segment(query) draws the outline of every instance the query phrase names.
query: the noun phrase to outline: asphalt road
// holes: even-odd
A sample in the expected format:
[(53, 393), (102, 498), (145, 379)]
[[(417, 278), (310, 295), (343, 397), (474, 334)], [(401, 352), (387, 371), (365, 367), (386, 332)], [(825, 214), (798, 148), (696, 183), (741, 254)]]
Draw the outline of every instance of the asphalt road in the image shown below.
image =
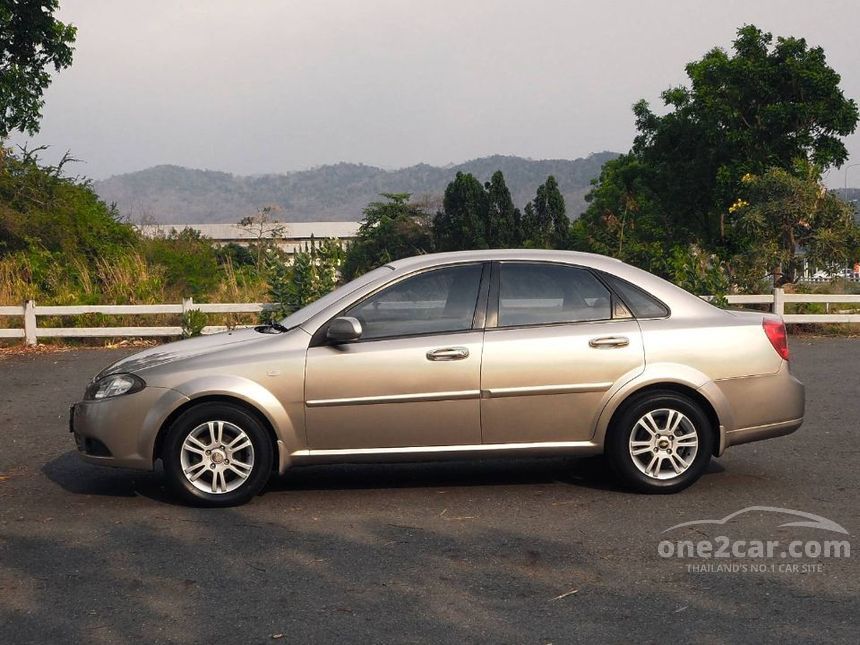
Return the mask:
[[(266, 493), (242, 509), (193, 510), (172, 503), (158, 475), (102, 469), (79, 462), (66, 428), (68, 404), (79, 397), (87, 378), (126, 352), (95, 349), (0, 359), (0, 642), (335, 642), (508, 642), (512, 643), (625, 642), (857, 642), (860, 587), (859, 553), (847, 558), (723, 559), (748, 571), (691, 571), (689, 565), (716, 567), (717, 559), (660, 557), (657, 546), (662, 539), (711, 540), (717, 536), (780, 541), (844, 538), (858, 551), (858, 421), (860, 414), (860, 340), (792, 340), (793, 370), (807, 385), (807, 423), (792, 436), (730, 449), (695, 486), (675, 496), (642, 496), (617, 488), (598, 460), (559, 459), (408, 465), (307, 467), (273, 480)], [(782, 507), (821, 515), (847, 528), (851, 537), (806, 527), (779, 527), (798, 518), (762, 511), (748, 512), (726, 523), (662, 531), (683, 521), (721, 518), (749, 506)], [(785, 564), (809, 565), (806, 570), (786, 571)]]

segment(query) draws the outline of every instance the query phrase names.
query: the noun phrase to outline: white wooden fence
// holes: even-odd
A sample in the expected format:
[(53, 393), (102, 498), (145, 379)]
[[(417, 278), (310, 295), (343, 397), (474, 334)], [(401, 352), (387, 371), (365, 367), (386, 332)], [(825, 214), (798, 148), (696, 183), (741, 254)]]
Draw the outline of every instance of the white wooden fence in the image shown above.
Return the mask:
[[(96, 313), (110, 315), (132, 315), (183, 314), (192, 310), (198, 310), (204, 313), (258, 314), (272, 305), (262, 303), (226, 303), (196, 304), (188, 297), (179, 304), (138, 305), (107, 305), (39, 306), (33, 301), (14, 306), (0, 306), (0, 317), (16, 317), (24, 319), (22, 327), (0, 328), (0, 338), (23, 338), (28, 345), (36, 345), (38, 338), (53, 337), (81, 338), (86, 337), (176, 337), (182, 334), (182, 326), (84, 327), (38, 327), (38, 317), (53, 316), (73, 316)], [(860, 295), (820, 294), (787, 294), (781, 289), (774, 289), (773, 293), (758, 295), (728, 295), (727, 299), (730, 305), (764, 304), (769, 306), (771, 311), (782, 316), (787, 323), (860, 323), (860, 313), (844, 313), (837, 310), (832, 313), (818, 314), (785, 314), (785, 303), (824, 303), (829, 311), (836, 305), (848, 305), (851, 310), (860, 309)], [(201, 331), (204, 335), (226, 330), (227, 326), (207, 326)]]
[[(770, 306), (770, 311), (779, 315), (789, 324), (828, 323), (860, 323), (860, 313), (854, 313), (855, 309), (860, 309), (860, 294), (786, 294), (782, 288), (775, 288), (771, 294), (753, 295), (729, 295), (725, 297), (730, 305), (766, 304)], [(825, 304), (827, 313), (821, 314), (785, 314), (785, 307), (786, 303)], [(842, 305), (850, 312), (833, 311), (833, 305)], [(712, 296), (702, 296), (705, 300), (711, 300)]]
[[(191, 298), (186, 298), (179, 304), (135, 305), (85, 305), (63, 306), (38, 306), (32, 299), (19, 306), (0, 306), (0, 317), (23, 317), (23, 326), (18, 328), (0, 328), (0, 338), (23, 338), (28, 345), (35, 345), (39, 337), (67, 337), (71, 338), (98, 337), (174, 337), (182, 335), (182, 326), (84, 327), (39, 327), (37, 323), (39, 317), (50, 316), (74, 316), (95, 313), (109, 315), (145, 315), (168, 314), (181, 315), (192, 310), (198, 310), (204, 313), (217, 313), (258, 314), (271, 306), (265, 303), (223, 303), (195, 304)], [(210, 334), (225, 330), (229, 327), (212, 325), (203, 328), (202, 334)]]

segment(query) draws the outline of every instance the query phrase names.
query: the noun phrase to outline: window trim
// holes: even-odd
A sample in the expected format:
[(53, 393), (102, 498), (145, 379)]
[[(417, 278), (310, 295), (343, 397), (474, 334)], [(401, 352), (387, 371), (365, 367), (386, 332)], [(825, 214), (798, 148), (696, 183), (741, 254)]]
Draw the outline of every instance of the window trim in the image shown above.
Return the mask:
[(331, 346), (326, 337), (329, 326), (334, 319), (342, 316), (349, 310), (359, 305), (384, 290), (394, 286), (405, 280), (428, 272), (464, 266), (481, 266), (481, 274), (479, 278), (478, 294), (473, 314), (471, 326), (467, 329), (418, 333), (369, 338), (360, 338), (356, 340), (341, 344), (355, 344), (404, 339), (467, 333), (484, 329), (487, 313), (490, 276), (490, 262), (481, 260), (468, 260), (422, 268), (380, 285), (372, 291), (341, 308), (317, 328), (310, 341), (309, 348), (321, 346)]
[[(601, 271), (585, 266), (566, 262), (546, 260), (497, 260), (493, 263), (486, 330), (497, 329), (525, 329), (539, 327), (552, 327), (568, 325), (597, 324), (640, 320), (635, 315), (630, 307), (601, 276)], [(502, 326), (498, 324), (499, 315), (501, 264), (519, 264), (533, 266), (558, 266), (577, 269), (590, 273), (610, 294), (610, 317), (588, 320), (544, 322)], [(630, 317), (614, 318), (614, 302), (616, 298), (632, 313)]]

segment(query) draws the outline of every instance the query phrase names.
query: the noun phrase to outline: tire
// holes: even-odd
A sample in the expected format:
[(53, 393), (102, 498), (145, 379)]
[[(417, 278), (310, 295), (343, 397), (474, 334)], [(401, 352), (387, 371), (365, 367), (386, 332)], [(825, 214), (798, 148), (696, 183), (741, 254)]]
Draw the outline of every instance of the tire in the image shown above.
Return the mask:
[(635, 398), (625, 405), (609, 430), (605, 448), (605, 453), (616, 475), (628, 486), (640, 492), (666, 494), (681, 491), (699, 479), (707, 467), (712, 454), (713, 438), (712, 424), (700, 405), (687, 396), (671, 391), (651, 391)]
[(273, 447), (269, 434), (256, 417), (240, 407), (227, 403), (201, 403), (183, 413), (171, 426), (165, 439), (161, 453), (165, 473), (171, 490), (185, 503), (196, 506), (225, 507), (241, 505), (249, 501), (262, 490), (271, 475), (273, 460)]

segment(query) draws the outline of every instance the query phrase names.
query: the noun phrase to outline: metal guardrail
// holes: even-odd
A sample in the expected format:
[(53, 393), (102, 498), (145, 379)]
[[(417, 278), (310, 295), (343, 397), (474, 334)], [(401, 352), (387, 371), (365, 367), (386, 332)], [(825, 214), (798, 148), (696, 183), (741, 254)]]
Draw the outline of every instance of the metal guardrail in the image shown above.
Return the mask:
[[(89, 337), (173, 337), (182, 335), (182, 326), (83, 327), (39, 327), (37, 323), (39, 317), (50, 316), (74, 316), (95, 313), (109, 315), (134, 315), (183, 314), (192, 310), (198, 310), (204, 313), (259, 313), (273, 305), (263, 303), (219, 303), (195, 304), (190, 297), (179, 304), (132, 305), (105, 305), (39, 306), (32, 300), (16, 306), (0, 306), (0, 317), (23, 317), (23, 326), (15, 328), (0, 328), (0, 338), (23, 338), (28, 345), (35, 345), (40, 337), (84, 338)], [(787, 294), (781, 289), (774, 289), (772, 294), (742, 295), (730, 295), (725, 297), (730, 305), (764, 304), (769, 305), (770, 311), (779, 315), (789, 324), (824, 323), (860, 323), (860, 313), (785, 314), (785, 303), (851, 304), (860, 306), (860, 294), (845, 295), (839, 294)], [(203, 328), (202, 333), (209, 334), (227, 330), (227, 326), (210, 325)], [(702, 296), (709, 301), (713, 296)]]

